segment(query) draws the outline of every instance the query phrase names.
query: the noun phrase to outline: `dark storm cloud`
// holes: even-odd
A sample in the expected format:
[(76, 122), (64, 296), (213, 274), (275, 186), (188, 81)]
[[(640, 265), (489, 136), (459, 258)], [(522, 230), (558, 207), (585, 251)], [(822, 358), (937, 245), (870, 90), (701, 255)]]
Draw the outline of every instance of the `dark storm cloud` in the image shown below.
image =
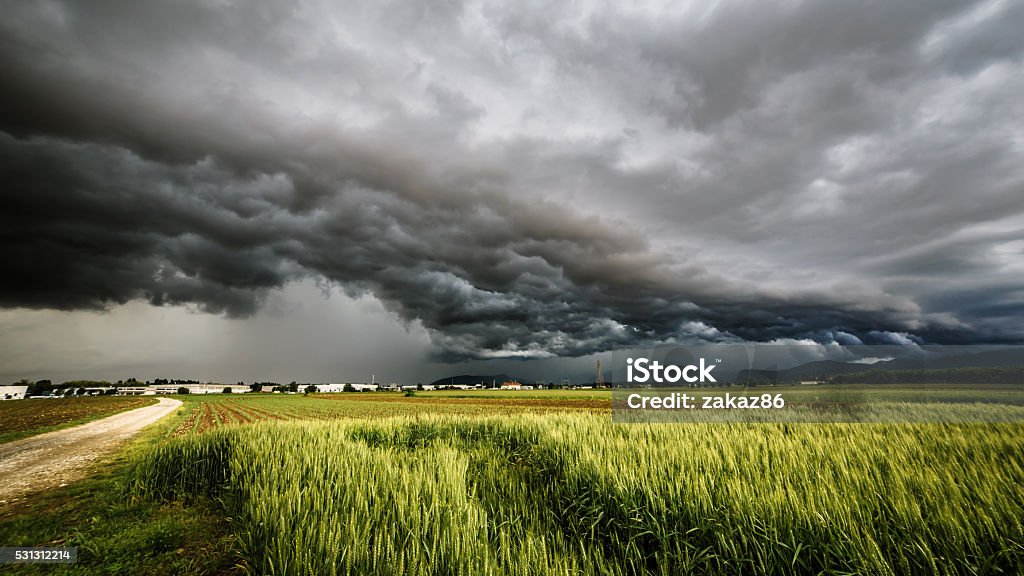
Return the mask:
[(1022, 20), (1012, 3), (930, 3), (869, 6), (823, 2), (781, 8), (755, 3), (690, 8), (674, 14), (538, 7), (506, 12), (501, 5), (317, 6), (301, 3), (103, 3), (96, 6), (53, 2), (10, 6), (0, 30), (0, 72), (10, 81), (0, 95), (0, 152), (3, 307), (102, 308), (140, 298), (158, 305), (193, 305), (209, 312), (245, 317), (260, 308), (269, 292), (304, 277), (338, 284), (351, 293), (371, 292), (405, 321), (419, 321), (430, 331), (440, 358), (577, 355), (625, 345), (665, 341), (811, 338), (820, 341), (873, 343), (911, 337), (939, 341), (1020, 340), (1021, 292), (1008, 280), (1021, 271), (1022, 190), (1021, 41), (1006, 22)]

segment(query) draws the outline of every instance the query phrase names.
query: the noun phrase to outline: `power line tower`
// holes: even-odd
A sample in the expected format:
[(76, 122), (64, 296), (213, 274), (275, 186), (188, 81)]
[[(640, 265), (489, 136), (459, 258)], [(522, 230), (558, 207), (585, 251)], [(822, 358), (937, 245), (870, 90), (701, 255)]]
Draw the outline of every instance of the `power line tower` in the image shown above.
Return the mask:
[(605, 382), (603, 372), (599, 356), (596, 361), (596, 372), (595, 387), (605, 387)]

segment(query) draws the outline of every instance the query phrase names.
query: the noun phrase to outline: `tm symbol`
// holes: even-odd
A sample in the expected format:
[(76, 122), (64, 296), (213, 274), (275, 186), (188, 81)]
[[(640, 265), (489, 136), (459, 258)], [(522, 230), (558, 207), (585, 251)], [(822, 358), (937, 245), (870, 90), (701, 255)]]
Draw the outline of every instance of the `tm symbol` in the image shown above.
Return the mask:
[(719, 358), (716, 358), (716, 363), (723, 363), (723, 360)]

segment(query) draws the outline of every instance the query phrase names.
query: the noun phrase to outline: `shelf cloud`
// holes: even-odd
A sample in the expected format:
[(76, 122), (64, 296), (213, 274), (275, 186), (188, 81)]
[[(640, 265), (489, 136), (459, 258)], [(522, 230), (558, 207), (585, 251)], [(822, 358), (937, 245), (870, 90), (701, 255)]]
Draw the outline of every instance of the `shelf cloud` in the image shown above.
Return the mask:
[(397, 319), (426, 328), (436, 360), (572, 356), (655, 342), (811, 340), (844, 344), (908, 342), (972, 343), (1024, 341), (1024, 98), (1024, 5), (1012, 2), (907, 2), (889, 5), (824, 2), (561, 6), (466, 2), (375, 4), (304, 2), (105, 2), (5, 2), (0, 55), (0, 165), (1, 307), (100, 311), (139, 300), (243, 319), (258, 312), (271, 294), (294, 282), (311, 281), (378, 298)]

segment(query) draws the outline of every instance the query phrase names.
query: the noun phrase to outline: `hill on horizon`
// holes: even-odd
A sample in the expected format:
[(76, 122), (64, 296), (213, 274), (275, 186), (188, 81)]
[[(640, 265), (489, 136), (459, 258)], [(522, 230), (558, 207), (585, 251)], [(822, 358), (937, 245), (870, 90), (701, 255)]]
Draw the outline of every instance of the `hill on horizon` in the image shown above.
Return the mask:
[(860, 363), (828, 360), (814, 361), (783, 370), (760, 369), (740, 370), (736, 381), (755, 380), (766, 380), (789, 381), (812, 379), (826, 379), (833, 376), (882, 371), (894, 371), (899, 372), (929, 370), (953, 370), (971, 368), (1003, 368), (1024, 366), (1024, 354), (1018, 349), (1002, 350), (963, 354), (925, 360), (921, 359), (901, 359), (883, 360), (873, 363)]

